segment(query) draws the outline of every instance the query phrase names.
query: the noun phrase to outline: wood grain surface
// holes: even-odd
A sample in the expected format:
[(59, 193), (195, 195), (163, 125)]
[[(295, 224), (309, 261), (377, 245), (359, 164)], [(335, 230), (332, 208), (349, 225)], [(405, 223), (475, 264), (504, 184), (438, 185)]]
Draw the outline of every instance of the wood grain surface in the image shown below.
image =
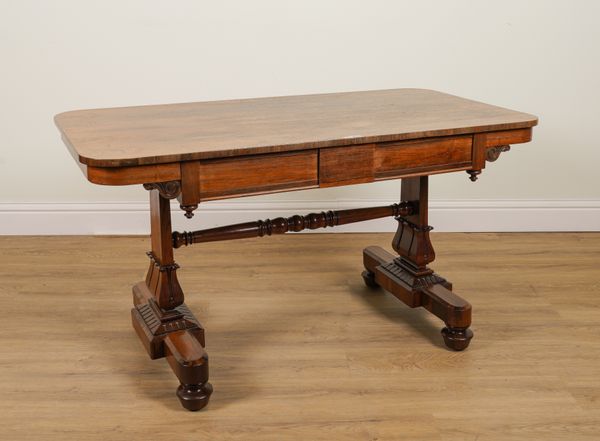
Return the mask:
[(426, 89), (392, 89), (385, 90), (175, 104), (70, 111), (56, 115), (55, 121), (63, 136), (64, 141), (79, 162), (96, 167), (117, 167), (154, 164), (192, 160), (381, 142), (532, 127), (538, 123), (535, 116)]
[[(274, 155), (257, 155), (248, 157), (201, 161), (199, 165), (200, 194), (201, 200), (221, 199), (225, 197), (235, 197), (251, 194), (270, 193), (282, 191), (289, 189), (304, 189), (318, 186), (318, 153), (315, 149), (306, 151), (285, 153)], [(184, 187), (188, 185), (184, 182)]]
[(423, 310), (411, 310), (388, 293), (366, 289), (361, 276), (363, 247), (376, 244), (389, 250), (390, 234), (317, 234), (203, 244), (177, 253), (180, 277), (189, 305), (206, 327), (212, 381), (217, 391), (205, 412), (191, 413), (182, 409), (173, 392), (178, 383), (165, 360), (150, 361), (130, 325), (131, 285), (145, 275), (148, 237), (0, 237), (0, 306), (3, 312), (3, 331), (0, 335), (0, 419), (2, 440), (211, 440), (444, 441), (597, 440), (600, 427), (600, 287), (598, 280), (600, 234), (433, 234), (437, 257), (434, 268), (451, 279), (457, 292), (465, 295), (473, 305), (475, 338), (467, 352), (446, 351), (439, 334), (440, 321)]

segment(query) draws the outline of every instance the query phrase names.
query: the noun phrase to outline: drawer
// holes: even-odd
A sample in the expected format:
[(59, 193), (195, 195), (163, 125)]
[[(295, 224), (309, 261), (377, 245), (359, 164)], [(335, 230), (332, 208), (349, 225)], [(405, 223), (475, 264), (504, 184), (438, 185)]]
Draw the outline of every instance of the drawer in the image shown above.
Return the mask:
[(200, 200), (218, 199), (264, 193), (270, 193), (285, 190), (316, 187), (318, 183), (318, 155), (317, 150), (306, 150), (298, 152), (268, 154), (200, 161), (198, 167), (200, 191)]
[(319, 164), (319, 183), (320, 187), (325, 187), (356, 184), (374, 181), (373, 170), (373, 164), (375, 144), (367, 144), (365, 145), (349, 146), (329, 148), (324, 148), (320, 150)]
[(363, 183), (419, 174), (427, 174), (467, 169), (472, 165), (472, 135), (466, 135), (376, 144), (370, 144), (330, 148), (324, 148), (320, 149), (319, 170), (319, 186), (327, 187)]
[(374, 152), (373, 166), (375, 179), (382, 179), (413, 174), (423, 172), (448, 171), (467, 167), (471, 164), (472, 156), (472, 135), (460, 136), (428, 139), (413, 141), (407, 141), (378, 145)]

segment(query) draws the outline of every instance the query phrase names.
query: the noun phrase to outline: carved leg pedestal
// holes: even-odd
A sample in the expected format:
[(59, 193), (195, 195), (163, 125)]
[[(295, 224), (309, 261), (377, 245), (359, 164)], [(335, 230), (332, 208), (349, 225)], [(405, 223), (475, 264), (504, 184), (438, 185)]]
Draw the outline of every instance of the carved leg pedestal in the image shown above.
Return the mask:
[[(378, 247), (369, 247), (364, 250), (364, 263), (366, 270), (362, 276), (369, 287), (381, 286), (412, 307), (422, 306), (444, 321), (446, 325), (442, 332), (446, 346), (456, 350), (463, 350), (468, 346), (473, 334), (469, 327), (471, 323), (471, 305), (453, 293), (451, 284), (426, 266), (436, 258), (429, 237), (430, 227), (427, 222), (428, 202), (428, 177), (416, 177), (402, 180), (401, 203), (388, 206), (326, 212), (232, 225), (193, 232), (172, 233), (169, 200), (181, 194), (180, 183), (176, 181), (144, 185), (150, 192), (152, 250), (148, 254), (150, 258), (150, 266), (145, 280), (133, 287), (134, 308), (132, 312), (133, 326), (152, 359), (165, 357), (181, 383), (176, 394), (186, 409), (198, 410), (207, 405), (213, 388), (208, 382), (208, 357), (204, 349), (205, 344), (203, 328), (184, 303), (184, 295), (177, 278), (178, 265), (174, 261), (173, 248), (194, 243), (278, 234), (327, 227), (393, 215), (400, 224), (391, 244), (399, 256), (394, 256)], [(193, 199), (182, 198), (182, 205), (189, 214), (194, 207)]]
[(368, 247), (363, 252), (365, 271), (361, 274), (367, 286), (372, 287), (381, 286), (412, 308), (422, 306), (445, 322), (446, 326), (441, 332), (447, 347), (459, 351), (467, 348), (474, 334), (469, 328), (471, 322), (471, 304), (452, 292), (452, 284), (426, 266), (435, 259), (435, 254), (429, 238), (430, 227), (427, 223), (428, 195), (428, 177), (418, 177), (402, 180), (402, 200), (412, 201), (417, 210), (405, 217), (397, 217), (399, 224), (398, 230), (391, 244), (401, 257), (391, 254), (379, 247)]
[(399, 259), (381, 248), (373, 246), (366, 248), (363, 252), (364, 262), (366, 270), (362, 275), (368, 287), (382, 287), (412, 308), (421, 306), (443, 320), (446, 325), (441, 332), (447, 347), (459, 351), (467, 348), (473, 335), (469, 327), (471, 323), (471, 305), (466, 301), (451, 291), (452, 287), (450, 283), (435, 273), (421, 277), (415, 277), (408, 269), (404, 267)]
[(213, 388), (208, 382), (208, 357), (204, 349), (205, 343), (204, 329), (185, 304), (183, 292), (177, 278), (176, 272), (179, 267), (173, 259), (169, 198), (177, 196), (179, 187), (175, 185), (157, 185), (146, 186), (150, 191), (152, 251), (148, 253), (150, 264), (146, 279), (133, 287), (133, 299), (132, 320), (133, 326), (145, 347), (151, 359), (166, 358), (173, 371), (180, 381), (180, 385), (177, 390), (177, 395), (184, 408), (194, 411), (199, 410), (207, 405)]
[(132, 309), (132, 320), (133, 326), (145, 347), (151, 359), (166, 358), (181, 384), (177, 390), (177, 394), (183, 406), (189, 410), (199, 410), (208, 404), (209, 398), (212, 392), (212, 387), (208, 382), (208, 357), (204, 349), (204, 329), (184, 303), (171, 311), (161, 311), (145, 283), (141, 282), (133, 287), (133, 299), (135, 308)]

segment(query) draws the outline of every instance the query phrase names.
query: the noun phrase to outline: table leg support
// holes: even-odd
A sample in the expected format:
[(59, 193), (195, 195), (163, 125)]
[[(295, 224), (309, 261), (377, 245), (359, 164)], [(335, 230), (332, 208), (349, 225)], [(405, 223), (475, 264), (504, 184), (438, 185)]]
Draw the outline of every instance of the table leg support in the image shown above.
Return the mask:
[(179, 331), (168, 335), (165, 339), (165, 350), (167, 360), (180, 382), (180, 385), (177, 390), (177, 395), (183, 407), (189, 410), (194, 411), (199, 410), (206, 406), (212, 393), (212, 386), (208, 381), (208, 357), (202, 345), (195, 335), (188, 331)]
[(474, 333), (469, 328), (471, 321), (471, 305), (466, 301), (451, 291), (451, 284), (436, 273), (421, 278), (413, 276), (397, 257), (379, 247), (374, 246), (365, 248), (363, 252), (365, 270), (362, 275), (367, 285), (372, 288), (382, 287), (412, 308), (423, 307), (444, 321), (446, 325), (441, 331), (446, 346), (454, 350), (460, 351), (467, 348)]
[(363, 252), (365, 271), (361, 274), (367, 286), (374, 288), (380, 286), (412, 308), (421, 306), (444, 321), (446, 327), (442, 329), (442, 336), (447, 347), (459, 351), (467, 348), (474, 333), (469, 328), (471, 324), (471, 306), (468, 302), (452, 292), (452, 284), (426, 266), (435, 259), (435, 254), (429, 238), (430, 227), (427, 223), (428, 197), (428, 177), (418, 177), (402, 180), (402, 200), (412, 201), (418, 209), (410, 216), (397, 218), (399, 226), (392, 243), (393, 248), (399, 253), (395, 256), (379, 247), (367, 247)]
[(178, 265), (174, 262), (171, 238), (171, 226), (169, 200), (160, 193), (158, 189), (152, 189), (150, 198), (151, 206), (151, 227), (152, 251), (148, 254), (150, 258), (150, 266), (145, 281), (140, 282), (133, 287), (132, 325), (146, 349), (151, 359), (166, 358), (173, 371), (178, 378), (180, 383), (176, 393), (183, 407), (192, 411), (200, 410), (207, 405), (213, 388), (208, 381), (208, 357), (204, 349), (205, 343), (204, 329), (185, 304), (183, 292), (176, 276)]
[(161, 310), (154, 299), (145, 282), (140, 282), (133, 287), (134, 308), (132, 310), (132, 324), (149, 355), (151, 359), (166, 358), (173, 371), (180, 381), (180, 385), (177, 390), (177, 395), (183, 407), (191, 411), (199, 410), (207, 405), (213, 388), (208, 381), (208, 356), (204, 349), (205, 344), (204, 329), (185, 304), (167, 312)]

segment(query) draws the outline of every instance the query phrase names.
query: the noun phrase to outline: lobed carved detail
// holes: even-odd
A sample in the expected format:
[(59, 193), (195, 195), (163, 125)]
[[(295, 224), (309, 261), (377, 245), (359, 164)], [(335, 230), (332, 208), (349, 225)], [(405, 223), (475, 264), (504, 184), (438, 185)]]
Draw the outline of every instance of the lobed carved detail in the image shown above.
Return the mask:
[(168, 315), (162, 314), (157, 304), (153, 301), (135, 306), (147, 327), (153, 335), (158, 336), (181, 330), (192, 329), (201, 327), (199, 323), (187, 306), (183, 304), (171, 311), (170, 310)]
[(178, 264), (177, 263), (173, 263), (168, 265), (162, 265), (158, 260), (152, 251), (149, 251), (146, 253), (150, 260), (151, 260), (151, 264), (152, 264), (161, 272), (168, 272), (176, 270), (180, 268)]
[[(486, 162), (493, 162), (497, 160), (501, 154), (501, 153), (509, 151), (511, 149), (510, 145), (502, 145), (489, 148), (485, 151)], [(481, 168), (476, 170), (467, 170), (467, 172), (470, 176), (470, 180), (473, 182), (477, 181), (478, 177), (482, 172)]]
[(381, 270), (400, 280), (413, 289), (416, 290), (440, 283), (446, 283), (446, 279), (443, 278), (435, 273), (431, 272), (430, 274), (422, 275), (416, 275), (404, 267), (400, 259), (394, 259), (396, 260), (380, 266)]
[(506, 152), (510, 150), (510, 145), (500, 145), (502, 146), (498, 146), (487, 149), (486, 154), (486, 160), (489, 162), (493, 162), (497, 160), (501, 154), (501, 153)]
[(162, 197), (166, 199), (173, 199), (177, 197), (181, 192), (181, 185), (180, 181), (166, 181), (168, 182), (150, 183), (143, 184), (144, 188), (149, 191), (154, 189), (158, 190)]

